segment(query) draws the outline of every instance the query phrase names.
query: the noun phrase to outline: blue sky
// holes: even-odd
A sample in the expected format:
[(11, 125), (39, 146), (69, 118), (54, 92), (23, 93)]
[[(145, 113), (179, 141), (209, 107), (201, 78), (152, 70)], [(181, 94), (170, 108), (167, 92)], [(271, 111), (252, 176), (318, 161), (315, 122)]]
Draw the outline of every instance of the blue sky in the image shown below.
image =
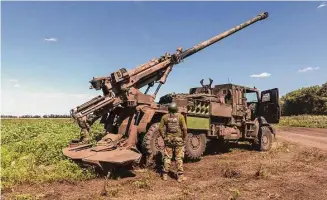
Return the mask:
[[(1, 37), (2, 51), (1, 76), (2, 92), (2, 114), (27, 114), (68, 113), (70, 109), (100, 93), (89, 89), (89, 81), (94, 76), (105, 76), (122, 67), (131, 69), (167, 52), (174, 53), (177, 47), (181, 46), (186, 49), (213, 36), (237, 25), (265, 11), (269, 12), (269, 17), (211, 46), (174, 67), (166, 83), (159, 92), (159, 97), (170, 92), (188, 92), (188, 88), (199, 86), (202, 78), (207, 82), (209, 77), (214, 80), (213, 84), (227, 83), (229, 77), (233, 83), (256, 87), (262, 90), (278, 87), (282, 94), (301, 87), (321, 84), (327, 81), (327, 22), (327, 6), (317, 7), (323, 2), (2, 2), (2, 32)], [(271, 76), (257, 78), (251, 77), (251, 75), (267, 73)]]

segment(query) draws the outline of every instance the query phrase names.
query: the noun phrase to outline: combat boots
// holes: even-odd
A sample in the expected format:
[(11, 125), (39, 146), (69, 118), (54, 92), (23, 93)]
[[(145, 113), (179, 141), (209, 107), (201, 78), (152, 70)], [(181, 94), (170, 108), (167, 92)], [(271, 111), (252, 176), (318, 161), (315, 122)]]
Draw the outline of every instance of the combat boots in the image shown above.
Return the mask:
[(182, 173), (180, 176), (179, 174), (177, 180), (180, 184), (180, 182), (184, 181), (184, 177)]
[(162, 175), (162, 179), (165, 181), (167, 181), (168, 176), (167, 173), (165, 173)]

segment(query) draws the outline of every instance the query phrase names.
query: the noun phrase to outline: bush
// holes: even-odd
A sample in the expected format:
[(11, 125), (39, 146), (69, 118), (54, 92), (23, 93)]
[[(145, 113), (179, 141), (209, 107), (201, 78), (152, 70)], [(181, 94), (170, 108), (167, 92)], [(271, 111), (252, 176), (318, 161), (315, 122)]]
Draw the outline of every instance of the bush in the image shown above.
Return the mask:
[(282, 109), (282, 116), (301, 115), (327, 115), (327, 82), (321, 86), (313, 86), (299, 89), (286, 94), (286, 95), (281, 98), (280, 102)]

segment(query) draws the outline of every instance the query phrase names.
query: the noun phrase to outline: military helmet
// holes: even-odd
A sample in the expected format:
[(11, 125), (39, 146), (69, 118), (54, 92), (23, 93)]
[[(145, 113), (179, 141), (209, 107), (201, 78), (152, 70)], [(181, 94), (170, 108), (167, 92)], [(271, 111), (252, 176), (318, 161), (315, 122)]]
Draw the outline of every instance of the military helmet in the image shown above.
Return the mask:
[(168, 107), (169, 114), (170, 113), (176, 113), (178, 110), (177, 104), (174, 102), (172, 102)]

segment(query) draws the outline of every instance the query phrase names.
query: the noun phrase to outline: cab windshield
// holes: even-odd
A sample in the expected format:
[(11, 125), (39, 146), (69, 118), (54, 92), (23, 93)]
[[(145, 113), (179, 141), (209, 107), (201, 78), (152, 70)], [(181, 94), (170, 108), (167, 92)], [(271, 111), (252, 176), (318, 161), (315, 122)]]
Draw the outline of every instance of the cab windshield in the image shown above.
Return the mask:
[(245, 96), (246, 98), (248, 103), (254, 103), (258, 102), (258, 100), (257, 93), (255, 92), (248, 92), (244, 94), (246, 95)]

